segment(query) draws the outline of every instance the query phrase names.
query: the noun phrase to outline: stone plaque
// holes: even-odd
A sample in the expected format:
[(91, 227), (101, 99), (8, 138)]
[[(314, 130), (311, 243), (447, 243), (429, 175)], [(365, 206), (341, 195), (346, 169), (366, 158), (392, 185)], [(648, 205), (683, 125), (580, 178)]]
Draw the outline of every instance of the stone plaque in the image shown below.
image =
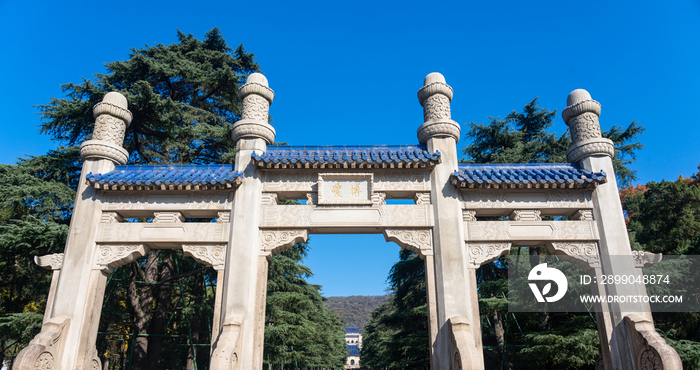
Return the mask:
[(318, 205), (372, 205), (372, 193), (373, 173), (318, 173)]

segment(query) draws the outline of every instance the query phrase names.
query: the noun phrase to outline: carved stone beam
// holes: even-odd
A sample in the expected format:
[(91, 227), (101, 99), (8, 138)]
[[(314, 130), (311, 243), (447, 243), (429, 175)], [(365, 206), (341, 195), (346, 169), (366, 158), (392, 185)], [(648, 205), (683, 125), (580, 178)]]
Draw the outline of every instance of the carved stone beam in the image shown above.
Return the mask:
[(269, 261), (274, 255), (279, 252), (290, 248), (297, 243), (308, 240), (308, 229), (269, 229), (261, 231), (261, 254), (265, 255)]
[(511, 242), (499, 242), (497, 243), (466, 243), (466, 247), (468, 250), (468, 262), (467, 267), (476, 269), (483, 265), (494, 261), (500, 257), (510, 252), (511, 246)]
[(93, 269), (99, 269), (106, 273), (111, 273), (116, 268), (134, 261), (134, 260), (143, 256), (148, 253), (149, 248), (143, 244), (124, 244), (120, 245), (102, 244), (97, 246), (97, 250), (96, 257)]
[(559, 241), (582, 242), (594, 241), (599, 239), (596, 221), (479, 221), (475, 222), (465, 222), (466, 232), (465, 241), (482, 241), (487, 242), (495, 240), (519, 242), (530, 241), (542, 242), (549, 241)]
[(624, 317), (634, 361), (636, 369), (677, 369), (679, 370), (683, 368), (681, 360), (679, 356), (673, 348), (669, 346), (661, 336), (656, 331), (652, 321), (640, 315), (632, 314)]
[(212, 267), (216, 270), (223, 270), (225, 266), (226, 245), (222, 244), (183, 244), (182, 249), (185, 255), (191, 257), (198, 262)]
[(431, 228), (415, 229), (393, 228), (386, 228), (382, 231), (386, 241), (390, 242), (394, 242), (401, 247), (412, 251), (418, 253), (421, 259), (425, 259), (426, 256), (432, 256), (433, 254)]
[(553, 242), (545, 244), (550, 254), (558, 255), (560, 259), (574, 264), (580, 267), (586, 271), (600, 267), (600, 261), (597, 243), (593, 242)]
[(34, 256), (34, 262), (40, 267), (53, 270), (50, 289), (48, 294), (44, 316), (44, 323), (51, 317), (53, 305), (55, 298), (55, 294), (61, 271), (64, 255), (62, 252), (53, 254), (41, 256)]
[(662, 253), (657, 254), (649, 252), (639, 251), (632, 251), (632, 255), (635, 260), (635, 268), (641, 268), (648, 267), (657, 263), (661, 261), (663, 257)]

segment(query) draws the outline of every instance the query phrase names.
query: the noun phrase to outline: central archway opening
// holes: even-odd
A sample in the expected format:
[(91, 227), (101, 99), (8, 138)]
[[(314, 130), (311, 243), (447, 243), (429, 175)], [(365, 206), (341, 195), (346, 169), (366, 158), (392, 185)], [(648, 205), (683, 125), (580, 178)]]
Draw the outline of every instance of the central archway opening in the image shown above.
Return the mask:
[[(326, 307), (336, 312), (346, 328), (346, 342), (349, 354), (345, 368), (390, 367), (429, 368), (427, 300), (425, 286), (424, 262), (417, 253), (403, 249), (395, 242), (387, 242), (383, 234), (310, 234), (309, 239), (309, 253), (303, 264), (309, 267), (314, 275), (307, 280), (311, 283), (321, 285)], [(401, 346), (389, 345), (401, 341)]]

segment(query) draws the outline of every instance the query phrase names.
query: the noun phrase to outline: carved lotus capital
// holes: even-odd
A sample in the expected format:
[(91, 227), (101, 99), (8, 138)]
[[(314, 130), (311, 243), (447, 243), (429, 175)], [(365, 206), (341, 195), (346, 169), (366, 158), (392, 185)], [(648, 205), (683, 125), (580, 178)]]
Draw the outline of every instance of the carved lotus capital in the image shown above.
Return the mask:
[(419, 127), (417, 131), (418, 141), (423, 144), (432, 137), (453, 137), (457, 143), (458, 142), (461, 134), (461, 129), (458, 123), (452, 120), (442, 120), (438, 121), (430, 121), (426, 122)]
[(436, 94), (444, 95), (448, 99), (448, 103), (452, 101), (453, 95), (453, 89), (448, 85), (445, 82), (437, 81), (428, 84), (419, 89), (418, 94), (419, 103), (423, 106), (426, 99)]
[(132, 120), (133, 116), (131, 112), (127, 109), (121, 107), (115, 104), (106, 101), (102, 101), (93, 106), (93, 116), (96, 120), (100, 115), (107, 114), (124, 121), (127, 127), (128, 127)]
[(252, 94), (258, 95), (266, 99), (269, 105), (271, 104), (274, 98), (274, 91), (267, 86), (260, 83), (254, 82), (248, 82), (240, 88), (238, 92), (239, 96), (239, 99), (244, 100), (245, 97)]
[(100, 140), (89, 140), (82, 143), (80, 150), (81, 159), (84, 160), (91, 159), (95, 160), (100, 159), (107, 159), (121, 165), (126, 164), (126, 163), (130, 154), (122, 147), (106, 141)]
[(235, 143), (242, 138), (262, 138), (268, 145), (273, 143), (276, 135), (275, 129), (269, 124), (263, 121), (251, 120), (240, 120), (233, 125), (232, 136)]
[(576, 163), (585, 158), (591, 156), (605, 156), (614, 157), (614, 146), (612, 140), (605, 138), (595, 138), (581, 141), (573, 144), (567, 151), (567, 160), (572, 163)]
[(587, 112), (593, 113), (597, 116), (600, 116), (601, 112), (601, 104), (595, 100), (590, 99), (581, 101), (571, 105), (564, 109), (562, 113), (562, 117), (567, 125), (568, 125), (571, 118)]

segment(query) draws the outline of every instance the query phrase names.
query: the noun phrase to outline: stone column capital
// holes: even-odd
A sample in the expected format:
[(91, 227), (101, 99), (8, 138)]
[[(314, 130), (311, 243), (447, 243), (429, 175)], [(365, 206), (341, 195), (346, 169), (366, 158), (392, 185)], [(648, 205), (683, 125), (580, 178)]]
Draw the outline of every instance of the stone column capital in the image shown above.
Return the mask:
[(453, 137), (457, 143), (461, 134), (461, 129), (458, 123), (451, 119), (451, 110), (450, 105), (453, 95), (453, 89), (447, 84), (443, 75), (434, 71), (425, 77), (424, 81), (424, 85), (418, 92), (419, 103), (423, 106), (424, 114), (424, 122), (418, 129), (417, 135), (420, 143), (423, 144), (432, 137)]
[(269, 107), (274, 98), (274, 91), (268, 87), (268, 82), (265, 76), (259, 73), (253, 73), (247, 78), (246, 82), (239, 90), (239, 98), (242, 102), (242, 110), (241, 119), (233, 125), (232, 136), (235, 143), (242, 138), (261, 138), (268, 144), (274, 142), (276, 132), (272, 126), (268, 123), (269, 117)]
[(614, 156), (614, 146), (612, 141), (602, 137), (599, 121), (599, 117), (601, 112), (601, 104), (591, 98), (590, 94), (585, 89), (577, 89), (570, 93), (567, 99), (567, 106), (562, 113), (562, 118), (569, 127), (571, 134), (572, 144), (567, 153), (567, 160), (572, 163), (576, 163), (585, 158), (591, 156)]
[(128, 161), (129, 153), (122, 146), (126, 129), (132, 120), (132, 114), (128, 109), (128, 104), (126, 98), (121, 94), (117, 92), (109, 92), (104, 97), (102, 101), (96, 104), (93, 108), (93, 115), (95, 118), (95, 123), (91, 140), (86, 141), (82, 143), (80, 152), (82, 160), (92, 159), (94, 160), (105, 159), (111, 160), (117, 164), (124, 164)]

